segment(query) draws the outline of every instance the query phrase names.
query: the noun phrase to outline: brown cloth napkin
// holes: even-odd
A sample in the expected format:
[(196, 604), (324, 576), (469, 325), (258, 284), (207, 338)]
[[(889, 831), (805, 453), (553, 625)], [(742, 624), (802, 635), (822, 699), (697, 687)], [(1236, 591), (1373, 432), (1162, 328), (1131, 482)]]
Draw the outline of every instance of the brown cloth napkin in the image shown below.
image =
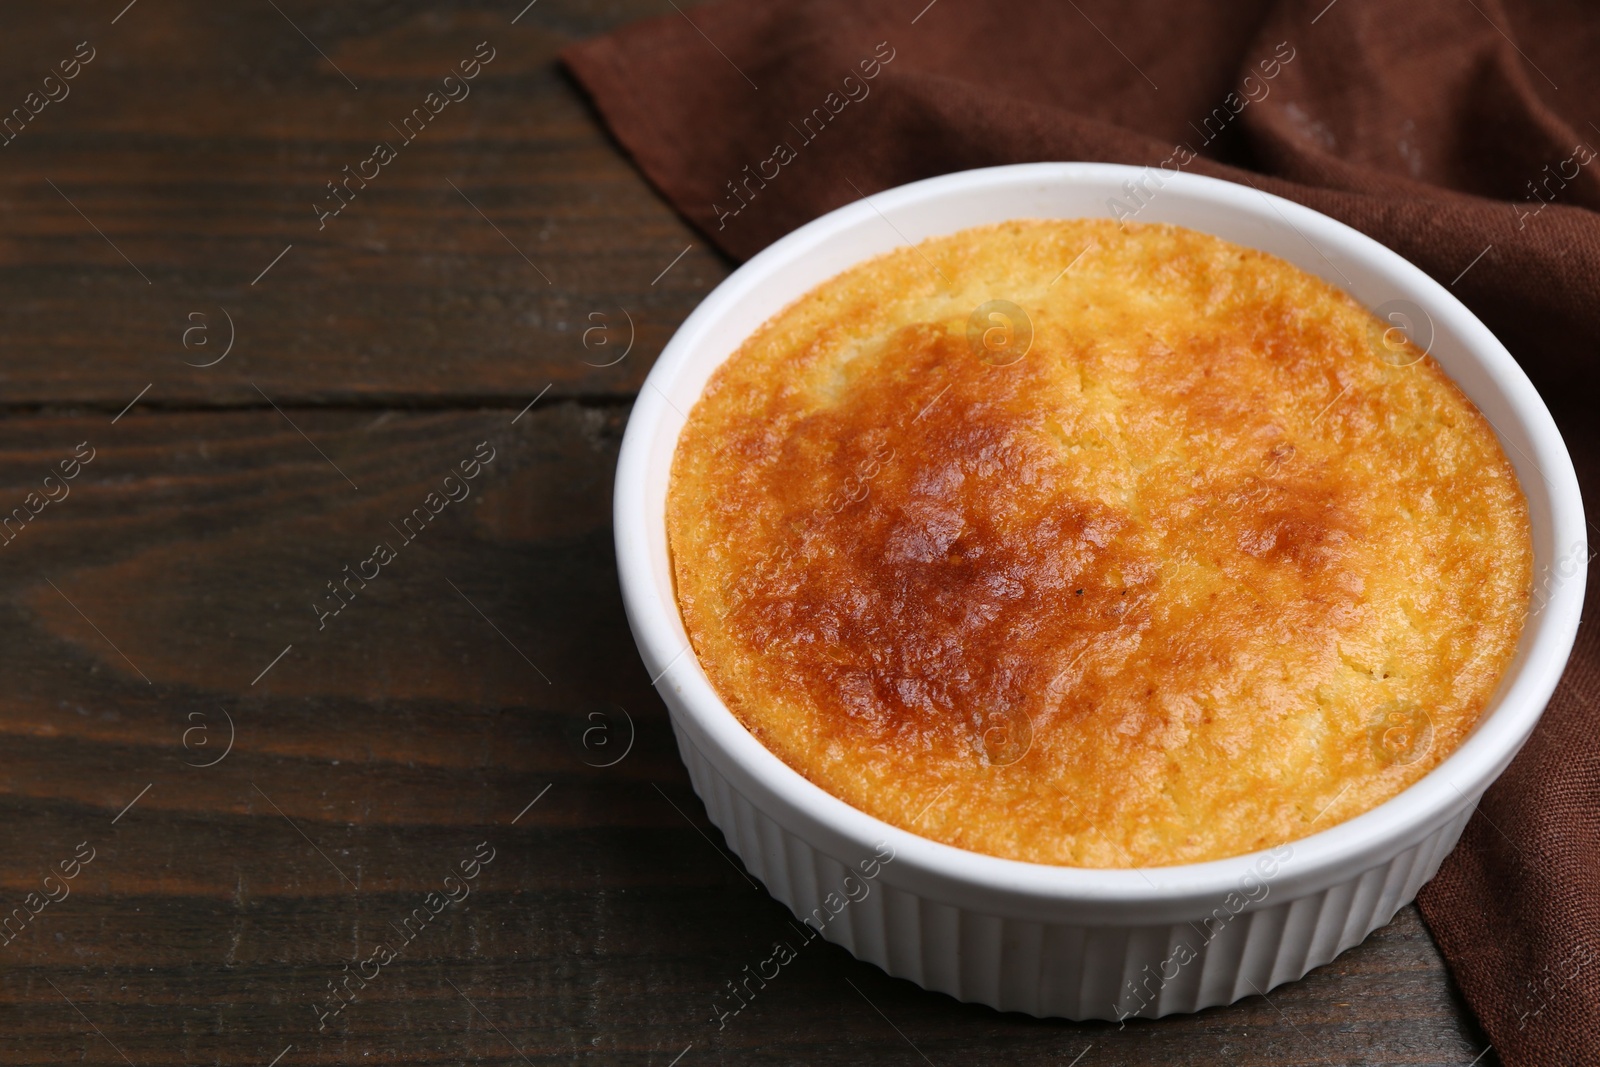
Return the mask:
[[(950, 171), (1033, 160), (1082, 160), (1161, 165), (1253, 184), (1334, 216), (1392, 247), (1456, 292), (1511, 348), (1557, 415), (1590, 501), (1600, 500), (1600, 419), (1595, 418), (1600, 307), (1600, 7), (1569, 0), (1506, 7), (1497, 0), (1231, 0), (1073, 0), (1051, 4), (1006, 0), (790, 0), (777, 4), (735, 0), (679, 10), (569, 48), (563, 56), (626, 150), (673, 204), (727, 254), (744, 259), (811, 218), (877, 190)], [(1591, 623), (1538, 730), (1509, 772), (1488, 793), (1457, 848), (1419, 898), (1423, 913), (1488, 1036), (1507, 1065), (1600, 1063), (1600, 644)]]

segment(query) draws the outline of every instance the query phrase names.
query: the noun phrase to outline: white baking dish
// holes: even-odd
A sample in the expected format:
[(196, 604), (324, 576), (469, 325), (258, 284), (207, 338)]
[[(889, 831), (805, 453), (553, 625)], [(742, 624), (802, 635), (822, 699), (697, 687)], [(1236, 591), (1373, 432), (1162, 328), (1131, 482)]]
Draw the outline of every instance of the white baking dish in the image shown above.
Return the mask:
[[(1082, 1019), (1161, 1015), (1223, 1004), (1299, 977), (1357, 943), (1411, 900), (1456, 842), (1480, 795), (1512, 760), (1537, 722), (1571, 652), (1582, 602), (1587, 548), (1579, 488), (1569, 456), (1545, 405), (1503, 345), (1444, 287), (1389, 249), (1325, 215), (1245, 186), (1180, 173), (1102, 164), (1040, 163), (963, 172), (907, 185), (837, 209), (771, 246), (723, 282), (682, 325), (655, 364), (633, 410), (621, 449), (615, 491), (615, 532), (625, 609), (644, 662), (670, 712), (681, 754), (710, 817), (755, 877), (800, 917), (819, 916), (824, 936), (896, 976), (993, 1008)], [(1529, 498), (1537, 594), (1516, 657), (1477, 727), (1459, 749), (1411, 788), (1374, 810), (1281, 848), (1208, 863), (1128, 870), (1064, 868), (1006, 860), (942, 845), (877, 820), (820, 790), (763, 747), (725, 707), (696, 662), (676, 607), (663, 514), (670, 464), (680, 429), (710, 374), (764, 321), (827, 277), (903, 243), (1015, 217), (1111, 217), (1137, 207), (1137, 220), (1179, 224), (1274, 254), (1344, 289), (1372, 309), (1390, 309), (1492, 422)], [(868, 881), (846, 878), (875, 852), (891, 856)]]

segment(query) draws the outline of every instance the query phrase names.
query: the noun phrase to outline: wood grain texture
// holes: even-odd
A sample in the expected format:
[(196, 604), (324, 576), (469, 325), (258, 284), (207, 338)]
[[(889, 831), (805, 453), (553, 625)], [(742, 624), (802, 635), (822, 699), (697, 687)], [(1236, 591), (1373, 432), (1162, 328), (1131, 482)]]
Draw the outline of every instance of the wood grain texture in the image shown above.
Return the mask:
[[(562, 0), (544, 0), (512, 26), (515, 8), (366, 3), (323, 9), (300, 2), (222, 9), (197, 2), (139, 3), (111, 26), (116, 8), (98, 2), (66, 4), (9, 26), (0, 47), (0, 107), (18, 106), (85, 39), (95, 52), (58, 103), (47, 104), (0, 153), (0, 338), (21, 357), (4, 367), (7, 404), (81, 402), (119, 408), (151, 381), (147, 404), (258, 404), (252, 379), (277, 400), (442, 402), (532, 394), (555, 381), (557, 394), (625, 394), (634, 389), (671, 330), (729, 268), (657, 198), (610, 143), (552, 56), (563, 44), (661, 8), (642, 2), (608, 5), (602, 14)], [(394, 127), (485, 41), (494, 59), (407, 144)], [(337, 216), (321, 222), (314, 205), (336, 203), (326, 185), (370, 157), (377, 142), (394, 143), (397, 155)], [(234, 316), (238, 342), (228, 359), (209, 371), (184, 365), (216, 358), (225, 326), (219, 308)], [(182, 344), (191, 311), (209, 315), (214, 334), (205, 352)], [(631, 336), (636, 340), (627, 361), (605, 368)], [(651, 284), (686, 246), (684, 260)]]
[[(667, 722), (628, 636), (616, 582), (609, 522), (612, 469), (631, 394), (669, 332), (728, 268), (662, 204), (616, 151), (551, 58), (562, 43), (671, 6), (541, 0), (511, 25), (520, 5), (212, 5), (143, 1), (64, 4), (17, 13), (0, 39), (0, 101), (21, 101), (56, 61), (90, 38), (97, 57), (0, 155), (0, 514), (22, 505), (83, 442), (94, 451), (61, 498), (0, 537), (0, 912), (10, 914), (86, 843), (94, 858), (0, 950), (0, 1064), (415, 1063), (778, 1064), (1470, 1064), (1484, 1048), (1414, 910), (1306, 980), (1228, 1008), (1119, 1029), (1006, 1016), (898, 982), (829, 945), (812, 946), (723, 1031), (711, 1019), (711, 995), (788, 931), (789, 914), (747, 879), (689, 789)], [(485, 38), (499, 50), (468, 99), (452, 106), (345, 213), (317, 233), (314, 191)], [(446, 906), (320, 1031), (318, 1010), (339, 980), (481, 847), (494, 850), (460, 903)], [(495, 458), (408, 543), (396, 527), (486, 442)], [(237, 347), (214, 368), (192, 368), (221, 349), (182, 347), (191, 310), (234, 315)], [(633, 351), (582, 346), (588, 313), (627, 307), (639, 327)], [(330, 618), (327, 588), (387, 541), (395, 555)], [(550, 285), (444, 179), (450, 179), (550, 278)], [(68, 196), (139, 267), (131, 268), (66, 200)], [(254, 287), (249, 282), (289, 243), (294, 248)], [(354, 90), (290, 20), (361, 88)]]

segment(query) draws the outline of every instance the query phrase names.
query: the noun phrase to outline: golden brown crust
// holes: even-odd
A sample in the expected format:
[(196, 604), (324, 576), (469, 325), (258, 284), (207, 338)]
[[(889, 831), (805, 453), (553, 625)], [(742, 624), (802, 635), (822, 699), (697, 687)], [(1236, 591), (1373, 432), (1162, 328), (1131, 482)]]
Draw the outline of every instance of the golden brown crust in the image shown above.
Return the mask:
[[(1468, 734), (1512, 655), (1528, 605), (1531, 556), (1525, 498), (1488, 424), (1431, 360), (1408, 346), (1343, 293), (1278, 259), (1182, 228), (1081, 220), (1012, 222), (931, 240), (863, 264), (823, 284), (764, 325), (714, 375), (678, 442), (666, 514), (681, 612), (702, 666), (733, 713), (788, 765), (861, 810), (940, 842), (1005, 857), (1095, 868), (1212, 860), (1298, 838), (1371, 808), (1423, 775)], [(1023, 324), (993, 352), (968, 344), (968, 317), (996, 297), (1026, 309), (1032, 344), (1019, 360)]]

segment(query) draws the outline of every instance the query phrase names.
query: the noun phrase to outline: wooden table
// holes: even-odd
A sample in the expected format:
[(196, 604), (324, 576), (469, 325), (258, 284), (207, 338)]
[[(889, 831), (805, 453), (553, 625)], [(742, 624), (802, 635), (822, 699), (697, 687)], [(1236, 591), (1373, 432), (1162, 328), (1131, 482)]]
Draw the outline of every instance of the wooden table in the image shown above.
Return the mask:
[[(12, 11), (0, 40), (0, 108), (26, 107), (0, 152), (1, 507), (25, 509), (1, 534), (3, 909), (27, 908), (0, 950), (0, 1055), (5, 1063), (186, 1064), (430, 1063), (803, 1064), (1470, 1064), (1485, 1048), (1414, 909), (1306, 980), (1229, 1008), (1123, 1028), (1007, 1016), (924, 992), (822, 944), (724, 1031), (711, 1022), (711, 995), (786, 929), (787, 911), (746, 879), (694, 796), (625, 624), (613, 565), (609, 494), (619, 438), (640, 379), (675, 326), (731, 268), (632, 169), (552, 57), (563, 44), (672, 7), (657, 0), (420, 4), (73, 0)], [(493, 58), (411, 141), (393, 128), (475, 52)], [(346, 167), (376, 176), (335, 201)], [(380, 140), (400, 145), (382, 166), (367, 163)], [(391, 961), (372, 962), (379, 942), (402, 946)], [(476, 478), (444, 481), (476, 455)]]

